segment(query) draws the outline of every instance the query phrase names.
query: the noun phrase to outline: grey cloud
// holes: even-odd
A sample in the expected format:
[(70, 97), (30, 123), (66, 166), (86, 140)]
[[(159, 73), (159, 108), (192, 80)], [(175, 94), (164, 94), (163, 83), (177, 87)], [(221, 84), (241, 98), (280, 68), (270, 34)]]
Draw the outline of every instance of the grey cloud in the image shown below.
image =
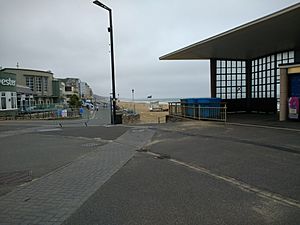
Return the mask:
[[(251, 1), (245, 0), (212, 1), (196, 0), (183, 1), (175, 0), (154, 1), (150, 0), (127, 0), (117, 1), (101, 0), (113, 9), (115, 55), (117, 92), (123, 97), (130, 97), (132, 87), (136, 90), (137, 97), (144, 97), (151, 93), (157, 97), (168, 97), (209, 96), (209, 61), (158, 61), (160, 56), (206, 38), (296, 3), (296, 0), (270, 0), (266, 1), (256, 0)], [(28, 0), (24, 1), (14, 0), (0, 0), (0, 25), (1, 29), (0, 46), (0, 67), (14, 67), (18, 61), (21, 67), (39, 69), (52, 70), (57, 77), (70, 76), (78, 77), (90, 84), (96, 94), (107, 95), (111, 92), (111, 81), (109, 35), (107, 31), (108, 21), (108, 13), (88, 0)]]

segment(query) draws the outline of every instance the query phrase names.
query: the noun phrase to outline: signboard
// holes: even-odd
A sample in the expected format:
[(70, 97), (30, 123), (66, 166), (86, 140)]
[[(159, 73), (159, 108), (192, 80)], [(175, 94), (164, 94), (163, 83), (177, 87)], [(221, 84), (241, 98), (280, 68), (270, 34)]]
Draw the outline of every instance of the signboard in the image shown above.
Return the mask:
[(7, 91), (16, 92), (16, 85), (17, 87), (16, 79), (16, 75), (14, 74), (2, 72), (0, 72), (0, 91)]
[(5, 86), (14, 86), (12, 87), (16, 86), (16, 80), (14, 80), (10, 78), (4, 78), (0, 79), (0, 85)]

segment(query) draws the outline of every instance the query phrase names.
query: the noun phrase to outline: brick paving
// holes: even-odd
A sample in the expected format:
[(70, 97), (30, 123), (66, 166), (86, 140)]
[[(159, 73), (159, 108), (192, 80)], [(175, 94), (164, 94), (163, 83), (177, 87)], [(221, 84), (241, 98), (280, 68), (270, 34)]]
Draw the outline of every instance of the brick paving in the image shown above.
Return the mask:
[(90, 153), (79, 159), (63, 167), (58, 169), (47, 175), (17, 188), (15, 190), (0, 198), (0, 225), (31, 224), (51, 225), (61, 224), (115, 173), (129, 160), (134, 156), (136, 150), (147, 144), (155, 132), (148, 129), (142, 128), (131, 129), (114, 141), (103, 146), (98, 147), (97, 151)]

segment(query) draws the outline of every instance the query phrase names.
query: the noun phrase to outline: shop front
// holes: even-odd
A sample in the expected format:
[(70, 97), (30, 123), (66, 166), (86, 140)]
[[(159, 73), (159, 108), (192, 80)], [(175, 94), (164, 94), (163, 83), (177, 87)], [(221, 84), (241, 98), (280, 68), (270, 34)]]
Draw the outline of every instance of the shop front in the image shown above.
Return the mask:
[(281, 81), (280, 90), (280, 120), (283, 121), (288, 119), (296, 121), (300, 121), (300, 64), (293, 64), (289, 65), (284, 65), (280, 66), (280, 76)]
[(11, 73), (0, 72), (0, 103), (1, 101), (0, 108), (0, 116), (15, 116), (17, 112), (17, 102), (16, 83), (16, 75)]
[(19, 85), (18, 84), (16, 89), (17, 95), (17, 102), (19, 113), (26, 113), (31, 112), (35, 105), (36, 105), (34, 100), (33, 91), (29, 88), (25, 86)]

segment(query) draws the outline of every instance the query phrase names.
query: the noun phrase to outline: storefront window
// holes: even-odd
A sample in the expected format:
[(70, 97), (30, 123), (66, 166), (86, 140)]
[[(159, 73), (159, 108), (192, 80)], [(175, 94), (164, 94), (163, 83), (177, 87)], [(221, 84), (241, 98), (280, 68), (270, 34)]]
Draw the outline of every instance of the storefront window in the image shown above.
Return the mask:
[(16, 109), (17, 107), (17, 103), (16, 105), (17, 99), (16, 93), (12, 92), (11, 93), (11, 107), (12, 109)]
[(34, 88), (34, 81), (33, 77), (26, 77), (26, 86), (29, 87), (33, 92)]
[(251, 94), (252, 98), (277, 98), (279, 104), (280, 90), (279, 86), (280, 82), (280, 71), (278, 66), (279, 64), (292, 63), (294, 62), (294, 51), (285, 52), (279, 53), (258, 59), (252, 60), (252, 73)]
[(237, 99), (246, 98), (246, 62), (244, 61), (228, 60), (217, 60), (217, 66), (216, 70), (217, 74), (216, 73), (217, 78), (216, 87), (216, 93), (217, 97), (224, 99)]
[(49, 78), (45, 77), (43, 79), (43, 87), (45, 92), (49, 91), (48, 90), (48, 79)]
[(41, 92), (42, 90), (42, 77), (36, 77), (36, 90), (37, 92)]
[(6, 109), (7, 108), (6, 103), (6, 97), (5, 93), (1, 93), (1, 109)]
[(293, 50), (288, 52), (284, 52), (269, 56), (258, 59), (252, 60), (252, 98), (279, 98), (280, 91), (278, 85), (280, 82), (280, 72), (278, 68), (278, 64), (289, 63), (294, 63), (294, 54)]

